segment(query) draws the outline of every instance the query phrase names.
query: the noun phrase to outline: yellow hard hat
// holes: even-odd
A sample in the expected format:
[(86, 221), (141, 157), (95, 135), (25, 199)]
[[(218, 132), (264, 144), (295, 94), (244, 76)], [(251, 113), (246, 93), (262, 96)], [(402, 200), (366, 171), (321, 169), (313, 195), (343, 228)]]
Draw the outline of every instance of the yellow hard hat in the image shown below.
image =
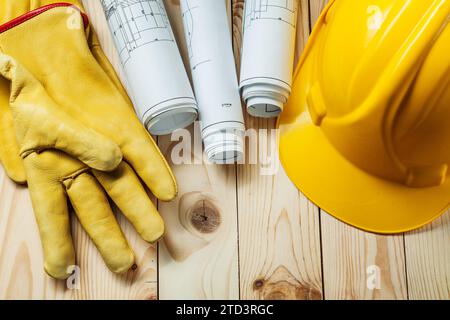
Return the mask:
[(339, 219), (362, 229), (379, 233), (394, 233), (407, 231), (427, 224), (444, 212), (450, 205), (450, 73), (450, 0), (334, 0), (329, 3), (319, 18), (296, 71), (291, 98), (279, 120), (281, 161), (288, 175), (302, 192), (316, 204)]

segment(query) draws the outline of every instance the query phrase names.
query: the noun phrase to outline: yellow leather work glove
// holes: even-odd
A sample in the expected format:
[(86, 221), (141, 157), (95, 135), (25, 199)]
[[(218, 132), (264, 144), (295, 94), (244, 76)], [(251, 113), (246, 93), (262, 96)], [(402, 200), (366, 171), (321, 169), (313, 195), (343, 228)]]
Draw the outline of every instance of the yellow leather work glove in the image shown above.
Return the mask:
[[(92, 128), (120, 145), (124, 160), (114, 172), (106, 173), (96, 170), (88, 171), (86, 166), (66, 155), (47, 150), (36, 157), (38, 163), (48, 157), (58, 159), (58, 165), (73, 169), (76, 163), (80, 168), (61, 181), (39, 181), (45, 184), (61, 187), (67, 194), (81, 223), (93, 240), (109, 268), (115, 272), (124, 272), (134, 263), (134, 257), (118, 227), (102, 189), (103, 188), (132, 223), (145, 240), (153, 243), (162, 236), (164, 229), (162, 221), (139, 179), (161, 200), (170, 200), (175, 197), (177, 190), (175, 181), (169, 167), (152, 139), (138, 119), (118, 83), (113, 70), (92, 45), (95, 38), (90, 31), (85, 17), (78, 13), (80, 19), (73, 21), (74, 12), (61, 4), (55, 4), (32, 11), (0, 27), (0, 50), (13, 57), (33, 74), (45, 89), (46, 94), (54, 100), (58, 107), (86, 126)], [(54, 277), (63, 278), (68, 276), (66, 270), (70, 259), (65, 259), (66, 254), (48, 243), (60, 233), (46, 232), (47, 228), (40, 217), (53, 218), (58, 210), (58, 216), (67, 216), (67, 209), (47, 203), (44, 189), (35, 183), (37, 177), (31, 175), (26, 164), (27, 178), (34, 205), (39, 226), (43, 243), (47, 272)], [(17, 12), (12, 9), (18, 1), (10, 1), (7, 12)], [(42, 166), (44, 170), (53, 168)]]
[[(22, 184), (26, 184), (26, 175), (19, 153), (18, 146), (16, 142), (11, 115), (9, 112), (4, 112), (0, 117), (0, 160), (10, 178), (17, 183)], [(67, 0), (62, 3), (56, 0), (26, 0), (22, 1), (10, 0), (1, 0), (0, 5), (0, 25), (29, 12), (49, 5), (57, 6), (62, 4), (66, 9), (69, 16), (68, 24), (83, 18), (84, 17), (79, 15), (79, 9), (83, 10), (81, 3), (77, 0)], [(131, 107), (133, 108), (128, 96), (122, 84), (102, 49), (96, 33), (92, 29), (85, 34), (88, 38), (88, 44), (93, 55), (99, 64), (103, 69)], [(9, 91), (4, 87), (0, 94), (4, 95), (3, 99), (9, 99)], [(72, 7), (67, 7), (66, 3), (74, 6)]]
[[(24, 158), (24, 167), (26, 168), (30, 158), (35, 154), (50, 149), (60, 150), (80, 160), (87, 165), (92, 168), (104, 171), (112, 171), (117, 168), (122, 160), (122, 154), (118, 145), (85, 126), (66, 114), (46, 93), (41, 84), (26, 70), (16, 63), (15, 59), (0, 53), (0, 74), (8, 87), (9, 100), (7, 104), (3, 104), (2, 110), (7, 110), (11, 113), (14, 125), (15, 135), (20, 157)], [(0, 88), (6, 88), (3, 84)]]
[[(17, 152), (23, 160), (23, 166), (29, 178), (29, 185), (36, 217), (38, 222), (46, 260), (46, 270), (56, 277), (65, 277), (67, 273), (67, 268), (75, 263), (74, 251), (72, 244), (67, 206), (66, 191), (63, 186), (69, 184), (75, 176), (83, 174), (90, 169), (87, 165), (93, 168), (111, 171), (118, 167), (122, 160), (122, 154), (119, 147), (112, 141), (100, 135), (76, 121), (66, 114), (62, 110), (46, 93), (44, 88), (32, 75), (9, 56), (0, 54), (0, 118), (12, 120), (13, 124), (1, 130), (9, 135), (10, 140), (6, 147), (12, 146), (11, 152)], [(4, 130), (12, 130), (13, 134)]]

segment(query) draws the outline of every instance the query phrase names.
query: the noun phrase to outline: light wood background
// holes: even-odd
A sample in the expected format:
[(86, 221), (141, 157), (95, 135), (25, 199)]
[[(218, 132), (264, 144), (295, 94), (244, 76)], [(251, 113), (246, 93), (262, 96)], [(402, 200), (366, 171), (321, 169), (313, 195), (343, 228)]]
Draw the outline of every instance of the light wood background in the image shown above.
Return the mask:
[[(81, 273), (80, 288), (68, 289), (64, 281), (55, 281), (44, 274), (40, 243), (27, 190), (12, 183), (0, 168), (0, 299), (260, 299), (450, 299), (450, 214), (446, 214), (431, 224), (415, 232), (393, 236), (381, 236), (363, 232), (341, 223), (309, 202), (290, 182), (281, 167), (275, 176), (262, 176), (258, 165), (218, 166), (208, 165), (182, 165), (173, 167), (181, 191), (175, 202), (159, 204), (159, 209), (167, 224), (167, 237), (157, 245), (151, 246), (141, 240), (127, 221), (118, 214), (118, 218), (130, 243), (136, 252), (138, 268), (118, 277), (108, 271), (90, 240), (73, 217), (73, 231)], [(325, 0), (300, 0), (296, 58), (300, 55), (313, 25), (325, 4)], [(123, 78), (119, 62), (98, 0), (83, 0), (106, 53)], [(243, 0), (227, 0), (236, 61), (238, 68), (240, 53)], [(185, 54), (178, 0), (166, 0), (166, 5), (181, 49)], [(274, 121), (258, 119), (246, 116), (247, 128), (274, 129)], [(160, 147), (166, 155), (170, 153), (172, 142), (165, 137), (159, 139)], [(367, 282), (371, 283), (372, 271), (379, 276), (379, 288), (369, 289)], [(261, 141), (270, 151), (270, 141)]]

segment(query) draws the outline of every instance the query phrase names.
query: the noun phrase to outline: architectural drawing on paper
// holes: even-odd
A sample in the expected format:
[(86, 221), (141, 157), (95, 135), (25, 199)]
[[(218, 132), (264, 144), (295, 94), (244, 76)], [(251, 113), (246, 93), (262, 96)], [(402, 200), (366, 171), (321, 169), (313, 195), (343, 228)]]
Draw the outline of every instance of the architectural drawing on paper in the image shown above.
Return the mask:
[(296, 14), (298, 7), (298, 0), (246, 0), (245, 5), (245, 23), (244, 27), (249, 28), (255, 21), (264, 20), (277, 20), (286, 23), (290, 25), (294, 28), (296, 28)]
[(193, 50), (192, 43), (194, 32), (194, 26), (193, 11), (198, 7), (191, 7), (188, 0), (185, 0), (187, 9), (182, 12), (182, 17), (186, 31), (185, 29), (186, 35), (186, 44), (188, 51), (189, 59), (193, 59)]
[(108, 21), (122, 62), (125, 66), (133, 51), (143, 46), (151, 44), (155, 42), (166, 41), (175, 42), (171, 29), (168, 17), (162, 0), (102, 0), (102, 2), (106, 15)]
[(186, 29), (185, 31), (186, 35), (186, 44), (189, 58), (193, 71), (195, 71), (199, 65), (206, 63), (211, 62), (211, 59), (204, 59), (196, 62), (194, 51), (194, 44), (193, 46), (195, 28), (194, 17), (193, 15), (195, 10), (200, 8), (198, 5), (192, 7), (189, 0), (181, 0), (184, 1), (184, 6), (185, 10), (183, 10), (182, 15), (183, 22)]

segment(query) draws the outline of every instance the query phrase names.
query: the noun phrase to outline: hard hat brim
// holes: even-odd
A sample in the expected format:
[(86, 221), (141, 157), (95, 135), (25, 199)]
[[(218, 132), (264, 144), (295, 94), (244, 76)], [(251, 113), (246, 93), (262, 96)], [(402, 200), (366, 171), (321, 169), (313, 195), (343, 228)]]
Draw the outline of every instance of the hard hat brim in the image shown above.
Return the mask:
[(287, 174), (300, 191), (316, 205), (343, 222), (367, 231), (384, 234), (400, 233), (419, 228), (431, 222), (445, 212), (450, 205), (450, 178), (442, 186), (426, 188), (411, 188), (376, 177), (363, 171), (344, 158), (329, 142), (319, 127), (315, 126), (312, 122), (307, 111), (302, 112), (293, 126), (289, 115), (281, 117), (279, 121), (280, 135), (280, 160)]

